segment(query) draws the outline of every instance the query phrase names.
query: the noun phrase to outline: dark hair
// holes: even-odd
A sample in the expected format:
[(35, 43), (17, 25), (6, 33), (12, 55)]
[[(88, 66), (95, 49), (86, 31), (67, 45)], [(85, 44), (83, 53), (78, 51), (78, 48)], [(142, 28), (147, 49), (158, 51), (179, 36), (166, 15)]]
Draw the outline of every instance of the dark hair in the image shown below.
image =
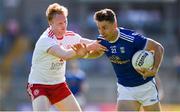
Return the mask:
[(99, 11), (97, 11), (94, 15), (94, 19), (97, 21), (101, 21), (99, 22), (104, 21), (108, 21), (112, 23), (116, 22), (115, 21), (115, 16), (116, 16), (114, 12), (115, 11), (113, 11), (110, 9), (105, 8), (107, 9), (103, 9)]

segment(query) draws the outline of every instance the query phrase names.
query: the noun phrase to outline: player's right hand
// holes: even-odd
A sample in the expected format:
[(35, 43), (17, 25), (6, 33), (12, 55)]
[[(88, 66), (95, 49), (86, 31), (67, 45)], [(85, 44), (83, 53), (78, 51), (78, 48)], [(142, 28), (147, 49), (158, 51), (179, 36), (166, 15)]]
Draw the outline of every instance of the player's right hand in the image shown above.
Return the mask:
[(81, 43), (77, 43), (79, 44), (76, 44), (70, 47), (77, 53), (75, 54), (79, 57), (84, 57), (88, 52), (88, 51), (85, 44)]

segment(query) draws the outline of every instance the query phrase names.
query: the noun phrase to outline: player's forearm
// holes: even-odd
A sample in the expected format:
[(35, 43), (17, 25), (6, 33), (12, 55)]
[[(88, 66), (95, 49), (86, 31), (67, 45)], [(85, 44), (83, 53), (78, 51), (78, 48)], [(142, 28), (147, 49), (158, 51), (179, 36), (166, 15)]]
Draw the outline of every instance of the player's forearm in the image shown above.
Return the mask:
[(65, 51), (63, 55), (62, 56), (61, 55), (62, 59), (66, 60), (70, 60), (74, 59), (79, 58), (76, 54), (76, 52), (71, 49), (70, 49), (66, 51)]
[(157, 45), (154, 56), (155, 61), (153, 62), (155, 62), (153, 68), (153, 70), (157, 73), (159, 69), (163, 58), (164, 52), (164, 47), (163, 49), (162, 45), (158, 44)]
[(67, 50), (68, 49), (64, 49), (58, 46), (54, 46), (48, 49), (48, 53), (54, 56), (62, 59), (65, 60), (73, 59), (77, 57), (76, 52), (71, 49)]

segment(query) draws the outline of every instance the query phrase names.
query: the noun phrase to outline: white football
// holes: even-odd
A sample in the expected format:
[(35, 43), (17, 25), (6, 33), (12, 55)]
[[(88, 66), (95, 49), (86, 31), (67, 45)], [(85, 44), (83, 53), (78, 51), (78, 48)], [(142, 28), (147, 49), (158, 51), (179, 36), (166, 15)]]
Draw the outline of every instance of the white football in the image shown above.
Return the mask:
[(138, 51), (133, 55), (132, 60), (132, 64), (135, 69), (144, 68), (151, 69), (153, 67), (154, 61), (154, 57), (153, 53), (150, 52), (145, 50), (142, 50)]

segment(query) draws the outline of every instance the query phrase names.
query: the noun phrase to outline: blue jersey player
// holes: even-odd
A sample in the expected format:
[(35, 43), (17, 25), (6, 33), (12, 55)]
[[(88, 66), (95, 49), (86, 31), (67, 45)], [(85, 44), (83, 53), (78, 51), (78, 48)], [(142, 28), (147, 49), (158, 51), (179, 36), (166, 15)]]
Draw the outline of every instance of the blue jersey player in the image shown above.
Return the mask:
[[(106, 47), (108, 50), (104, 52), (90, 52), (91, 56), (97, 57), (100, 56), (105, 53), (106, 55), (109, 59), (112, 64), (116, 74), (118, 81), (117, 85), (118, 85), (117, 111), (139, 111), (141, 106), (143, 106), (144, 111), (157, 111), (161, 110), (160, 108), (160, 104), (158, 96), (158, 92), (154, 78), (157, 73), (161, 63), (163, 56), (164, 49), (163, 49), (162, 45), (155, 41), (151, 39), (145, 37), (141, 35), (134, 31), (128, 29), (122, 28), (118, 28), (117, 26), (117, 22), (115, 13), (110, 9), (104, 9), (99, 11), (98, 11), (94, 14), (94, 18), (98, 28), (98, 30), (100, 34), (98, 38), (98, 39), (102, 45)], [(141, 49), (145, 49), (145, 50), (154, 52), (155, 62), (152, 69), (151, 70), (142, 68), (143, 69), (135, 70), (132, 65), (131, 61), (133, 54), (139, 50), (143, 50)]]
[(82, 109), (84, 109), (86, 105), (86, 101), (85, 94), (88, 90), (88, 84), (86, 78), (86, 73), (82, 70), (81, 69), (79, 65), (79, 62), (76, 60), (72, 60), (68, 62), (68, 66), (69, 65), (67, 70), (66, 77), (66, 81), (70, 89), (76, 98)]

